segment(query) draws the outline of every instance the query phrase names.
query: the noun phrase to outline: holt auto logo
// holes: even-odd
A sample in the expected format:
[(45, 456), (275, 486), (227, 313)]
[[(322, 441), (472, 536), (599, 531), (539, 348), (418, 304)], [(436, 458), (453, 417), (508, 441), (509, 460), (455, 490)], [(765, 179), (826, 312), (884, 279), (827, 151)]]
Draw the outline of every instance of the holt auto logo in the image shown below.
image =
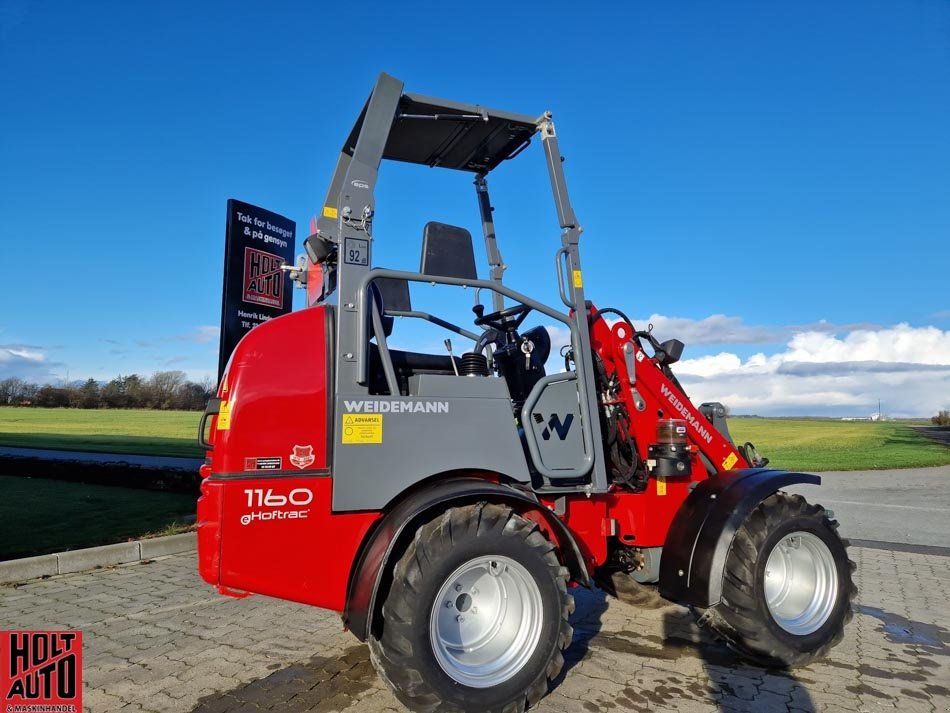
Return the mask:
[(0, 711), (53, 711), (65, 713), (82, 713), (82, 631), (1, 631), (0, 639)]
[(243, 288), (243, 301), (278, 308), (282, 308), (283, 298), (284, 277), (280, 267), (284, 260), (279, 256), (252, 248), (246, 246), (245, 251)]

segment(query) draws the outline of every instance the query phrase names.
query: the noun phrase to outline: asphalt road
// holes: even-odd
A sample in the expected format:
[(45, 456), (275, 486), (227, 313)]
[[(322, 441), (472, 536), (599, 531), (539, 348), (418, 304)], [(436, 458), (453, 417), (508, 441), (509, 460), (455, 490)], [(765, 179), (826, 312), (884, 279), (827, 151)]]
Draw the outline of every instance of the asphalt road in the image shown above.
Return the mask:
[(191, 458), (91, 452), (0, 446), (0, 457), (21, 458), (55, 461), (71, 461), (87, 463), (122, 464), (152, 469), (191, 470), (196, 471), (205, 460), (198, 458)]
[(797, 486), (787, 490), (801, 494), (809, 500), (833, 510), (841, 526), (840, 534), (851, 539), (950, 548), (950, 465), (933, 468), (850, 472), (821, 472), (822, 486)]

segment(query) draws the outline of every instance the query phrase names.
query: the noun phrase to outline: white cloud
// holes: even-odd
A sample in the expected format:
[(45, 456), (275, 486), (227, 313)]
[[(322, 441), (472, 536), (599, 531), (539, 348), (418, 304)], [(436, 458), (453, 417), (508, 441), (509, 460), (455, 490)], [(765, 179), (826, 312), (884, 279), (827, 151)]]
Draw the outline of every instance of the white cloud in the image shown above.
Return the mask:
[[(810, 324), (775, 326), (747, 325), (741, 317), (716, 314), (698, 320), (690, 318), (669, 316), (654, 313), (648, 318), (632, 320), (637, 329), (646, 329), (649, 324), (653, 325), (655, 335), (661, 340), (676, 338), (688, 345), (737, 344), (783, 344), (792, 336), (802, 333), (842, 334), (858, 330), (880, 330), (880, 325), (868, 323), (837, 324), (822, 320)], [(610, 318), (611, 324), (617, 320)]]
[(197, 327), (191, 336), (191, 340), (200, 343), (206, 343), (218, 340), (220, 333), (220, 327), (204, 325)]
[(49, 361), (45, 348), (39, 346), (19, 344), (1, 344), (0, 349), (0, 379), (13, 378), (18, 378), (30, 381), (44, 381), (54, 378), (53, 368), (61, 365)]
[(894, 416), (928, 416), (950, 405), (950, 333), (933, 327), (913, 327), (900, 323), (893, 328), (856, 329), (841, 337), (816, 331), (808, 331), (794, 335), (784, 351), (769, 355), (758, 353), (743, 361), (737, 355), (727, 352), (682, 361), (673, 368), (695, 401), (723, 401), (736, 413), (836, 415), (865, 415), (876, 409), (878, 398), (885, 402), (884, 410)]
[[(836, 325), (824, 321), (809, 325), (772, 328), (747, 327), (740, 318), (716, 315), (700, 320), (653, 315), (649, 320), (633, 320), (638, 329), (652, 322), (658, 339), (678, 338), (688, 344), (755, 343), (761, 336), (784, 334), (784, 349), (772, 352), (762, 351), (745, 358), (729, 351), (684, 360), (672, 367), (695, 403), (717, 400), (729, 405), (734, 414), (864, 416), (876, 411), (879, 398), (886, 413), (896, 417), (929, 416), (950, 406), (950, 332), (932, 326), (915, 328), (907, 324), (886, 327), (870, 324)], [(552, 340), (552, 353), (546, 365), (548, 373), (563, 370), (563, 361), (558, 355), (559, 346), (570, 342), (569, 330), (562, 325), (546, 326)]]
[(773, 343), (783, 341), (783, 330), (767, 327), (745, 325), (741, 317), (718, 314), (699, 320), (655, 314), (645, 319), (633, 319), (633, 324), (639, 329), (646, 329), (649, 324), (653, 325), (655, 333), (660, 340), (676, 338), (688, 345), (719, 344)]

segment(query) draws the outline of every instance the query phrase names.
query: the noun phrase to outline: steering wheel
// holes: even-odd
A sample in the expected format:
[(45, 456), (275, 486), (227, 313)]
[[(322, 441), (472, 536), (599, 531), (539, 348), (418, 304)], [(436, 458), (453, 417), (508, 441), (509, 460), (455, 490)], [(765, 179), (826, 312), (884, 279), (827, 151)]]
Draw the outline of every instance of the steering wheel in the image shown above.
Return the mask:
[(532, 307), (523, 304), (519, 304), (508, 308), (487, 314), (482, 313), (484, 309), (481, 305), (477, 305), (473, 310), (477, 316), (473, 323), (478, 326), (486, 326), (495, 329), (500, 332), (504, 333), (510, 330), (517, 330), (527, 316), (532, 311)]

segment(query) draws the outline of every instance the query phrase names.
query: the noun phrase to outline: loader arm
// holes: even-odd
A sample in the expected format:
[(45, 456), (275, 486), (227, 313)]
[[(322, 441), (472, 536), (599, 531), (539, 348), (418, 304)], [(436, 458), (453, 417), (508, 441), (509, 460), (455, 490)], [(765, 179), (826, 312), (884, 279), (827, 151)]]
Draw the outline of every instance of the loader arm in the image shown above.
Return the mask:
[[(637, 445), (639, 457), (645, 461), (649, 458), (648, 445), (656, 440), (656, 418), (674, 418), (686, 421), (688, 438), (694, 452), (692, 479), (697, 480), (717, 472), (751, 467), (745, 458), (727, 436), (722, 433), (695, 407), (679, 385), (665, 374), (656, 358), (649, 356), (633, 334), (630, 326), (622, 320), (610, 326), (604, 318), (596, 318), (592, 326), (592, 346), (603, 361), (607, 370), (615, 373), (620, 382), (623, 401), (630, 416), (631, 431)], [(651, 418), (637, 418), (640, 413), (650, 414)], [(591, 314), (596, 315), (596, 310), (591, 307)]]

